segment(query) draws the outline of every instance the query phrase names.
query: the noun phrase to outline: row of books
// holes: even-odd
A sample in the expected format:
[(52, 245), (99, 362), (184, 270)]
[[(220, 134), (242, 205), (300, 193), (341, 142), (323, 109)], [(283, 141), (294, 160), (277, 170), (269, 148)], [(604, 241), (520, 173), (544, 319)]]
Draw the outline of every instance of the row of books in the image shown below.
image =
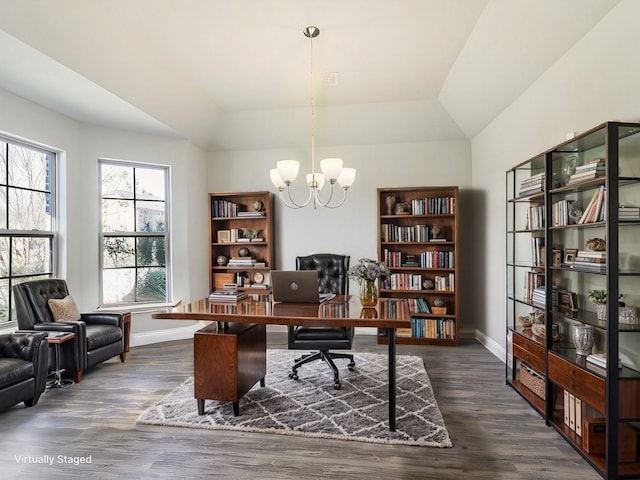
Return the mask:
[(545, 174), (544, 172), (532, 176), (522, 180), (520, 184), (518, 195), (519, 197), (531, 195), (544, 191)]
[(553, 226), (564, 226), (571, 225), (576, 223), (577, 219), (571, 215), (572, 211), (575, 211), (575, 200), (561, 200), (553, 204)]
[(575, 268), (585, 269), (600, 272), (606, 271), (606, 251), (599, 251), (579, 250), (573, 261), (572, 266)]
[[(396, 290), (423, 290), (423, 279), (421, 274), (395, 273), (384, 279), (383, 284), (383, 289)], [(443, 275), (436, 275), (433, 279), (435, 291), (449, 292), (453, 292), (455, 287), (455, 277), (454, 273)]]
[(544, 258), (545, 254), (544, 245), (544, 237), (532, 237), (531, 240), (532, 265), (537, 266), (544, 266)]
[(455, 252), (451, 251), (425, 251), (417, 255), (406, 255), (399, 251), (392, 251), (388, 249), (384, 249), (383, 254), (383, 262), (390, 267), (402, 267), (400, 266), (427, 268), (455, 268)]
[(456, 206), (455, 203), (455, 197), (424, 197), (426, 198), (415, 199), (411, 201), (412, 215), (423, 215), (454, 214)]
[(533, 293), (535, 289), (540, 287), (544, 287), (545, 283), (544, 284), (545, 277), (544, 272), (536, 270), (525, 272), (524, 286), (524, 290), (523, 294), (525, 302), (529, 303), (533, 303)]
[(212, 213), (213, 217), (235, 217), (243, 206), (227, 200), (219, 199), (212, 199)]
[[(546, 286), (541, 286), (534, 288), (532, 296), (532, 306), (542, 309), (546, 308)], [(557, 306), (558, 292), (558, 287), (554, 285), (552, 288), (551, 305), (553, 307)]]
[(571, 393), (566, 390), (564, 390), (563, 418), (564, 422), (577, 436), (582, 437), (582, 433), (584, 418), (583, 406), (585, 406), (580, 398)]
[(604, 186), (600, 186), (594, 193), (581, 218), (579, 219), (578, 224), (582, 224), (606, 221), (606, 189)]
[(431, 319), (412, 317), (411, 320), (411, 336), (415, 338), (446, 339), (455, 339), (455, 320), (448, 318)]
[(594, 159), (583, 165), (577, 166), (574, 174), (571, 175), (566, 185), (569, 185), (604, 176), (605, 174), (605, 159), (599, 158), (598, 159)]
[(429, 242), (429, 227), (425, 225), (402, 226), (390, 224), (381, 224), (381, 240), (384, 242)]
[(525, 229), (529, 230), (542, 229), (545, 227), (545, 209), (544, 205), (539, 205), (535, 206), (530, 206), (526, 212), (525, 225)]
[(411, 298), (407, 300), (409, 307), (411, 313), (421, 313), (430, 314), (431, 312), (430, 308), (425, 298)]

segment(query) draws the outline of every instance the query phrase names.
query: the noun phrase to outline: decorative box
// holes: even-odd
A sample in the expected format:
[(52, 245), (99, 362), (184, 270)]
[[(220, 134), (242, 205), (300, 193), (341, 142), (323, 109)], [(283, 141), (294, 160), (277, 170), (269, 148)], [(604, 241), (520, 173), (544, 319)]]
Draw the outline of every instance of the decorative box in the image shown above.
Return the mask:
[(635, 307), (619, 307), (619, 323), (624, 324), (638, 324), (637, 313)]

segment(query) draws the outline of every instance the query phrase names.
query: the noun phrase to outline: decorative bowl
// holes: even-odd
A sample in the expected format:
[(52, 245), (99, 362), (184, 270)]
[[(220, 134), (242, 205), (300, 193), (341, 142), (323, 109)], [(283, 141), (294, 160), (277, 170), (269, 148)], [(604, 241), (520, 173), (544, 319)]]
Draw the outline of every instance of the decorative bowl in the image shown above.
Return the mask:
[(530, 328), (533, 322), (529, 316), (519, 316), (518, 319), (519, 324), (524, 328)]

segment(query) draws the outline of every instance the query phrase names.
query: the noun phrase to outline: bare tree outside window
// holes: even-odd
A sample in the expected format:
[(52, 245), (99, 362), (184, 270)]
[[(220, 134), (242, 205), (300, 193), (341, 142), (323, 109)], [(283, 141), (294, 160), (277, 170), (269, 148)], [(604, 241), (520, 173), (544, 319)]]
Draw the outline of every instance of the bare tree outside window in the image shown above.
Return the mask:
[(169, 294), (167, 274), (167, 235), (166, 231), (168, 172), (168, 168), (133, 163), (101, 160), (100, 165), (102, 188), (102, 222), (101, 243), (102, 259), (101, 280), (103, 305), (162, 302), (167, 302)]
[(56, 154), (6, 138), (0, 137), (0, 323), (13, 320), (14, 316), (11, 295), (11, 287), (18, 282), (34, 279), (51, 277), (53, 273), (54, 233), (54, 205), (53, 178)]

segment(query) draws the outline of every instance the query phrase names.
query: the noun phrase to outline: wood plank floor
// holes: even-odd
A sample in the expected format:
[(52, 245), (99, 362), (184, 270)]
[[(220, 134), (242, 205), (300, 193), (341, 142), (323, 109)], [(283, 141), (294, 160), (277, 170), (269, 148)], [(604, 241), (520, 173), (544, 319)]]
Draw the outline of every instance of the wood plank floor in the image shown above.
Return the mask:
[[(193, 374), (193, 341), (177, 341), (133, 348), (124, 365), (113, 359), (85, 373), (82, 382), (64, 389), (46, 392), (35, 407), (29, 409), (20, 404), (0, 414), (0, 478), (50, 479), (55, 478), (135, 479), (216, 478), (261, 479), (443, 479), (543, 479), (584, 480), (600, 478), (581, 457), (534, 413), (517, 394), (504, 384), (504, 365), (478, 343), (467, 342), (458, 347), (418, 346), (398, 346), (398, 353), (419, 355), (423, 358), (454, 447), (445, 449), (380, 445), (353, 442), (272, 435), (134, 425), (138, 414)], [(355, 350), (386, 353), (386, 346), (376, 345), (374, 336), (356, 336)], [(53, 457), (53, 465), (20, 463), (16, 458), (21, 455)], [(286, 348), (284, 333), (270, 333), (268, 340), (269, 348)], [(91, 455), (91, 464), (67, 464), (58, 462), (58, 455), (75, 458)]]

